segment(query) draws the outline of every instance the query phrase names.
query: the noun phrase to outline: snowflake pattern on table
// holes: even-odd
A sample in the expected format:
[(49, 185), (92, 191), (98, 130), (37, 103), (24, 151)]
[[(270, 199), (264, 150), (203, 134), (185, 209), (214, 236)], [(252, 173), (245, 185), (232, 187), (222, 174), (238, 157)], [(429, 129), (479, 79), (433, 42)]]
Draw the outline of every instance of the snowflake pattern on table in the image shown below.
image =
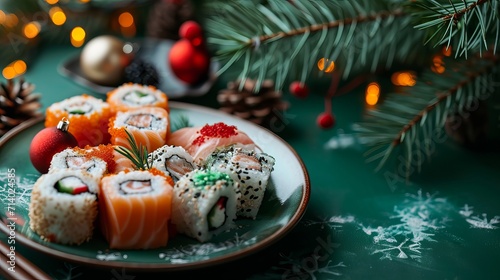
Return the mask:
[(248, 246), (257, 243), (257, 237), (255, 236), (249, 239), (245, 239), (241, 237), (237, 232), (233, 238), (222, 242), (214, 243), (202, 243), (190, 244), (185, 246), (181, 246), (169, 249), (163, 252), (159, 253), (158, 257), (166, 261), (174, 264), (187, 263), (194, 261), (192, 260), (198, 261), (207, 260), (211, 258), (211, 254), (228, 250), (233, 249), (239, 246)]
[[(16, 176), (16, 182), (15, 189), (16, 197), (15, 195), (16, 201), (16, 206), (20, 208), (28, 209), (31, 198), (31, 193), (33, 186), (36, 181), (40, 176), (39, 174), (28, 174), (23, 177)], [(8, 186), (8, 173), (6, 169), (0, 171), (0, 200), (5, 206), (7, 203), (7, 198), (8, 198), (6, 190)]]
[(99, 250), (96, 255), (96, 259), (103, 261), (110, 261), (125, 260), (129, 257), (127, 256), (129, 255), (123, 254), (120, 252), (111, 252), (107, 250), (103, 251)]
[(477, 215), (473, 216), (474, 210), (473, 212), (473, 207), (468, 205), (469, 204), (466, 204), (460, 209), (459, 214), (463, 217), (464, 217), (466, 222), (470, 224), (470, 228), (485, 229), (496, 229), (499, 227), (495, 225), (500, 223), (500, 216), (495, 216), (492, 218), (488, 220), (487, 214), (482, 212), (481, 216)]

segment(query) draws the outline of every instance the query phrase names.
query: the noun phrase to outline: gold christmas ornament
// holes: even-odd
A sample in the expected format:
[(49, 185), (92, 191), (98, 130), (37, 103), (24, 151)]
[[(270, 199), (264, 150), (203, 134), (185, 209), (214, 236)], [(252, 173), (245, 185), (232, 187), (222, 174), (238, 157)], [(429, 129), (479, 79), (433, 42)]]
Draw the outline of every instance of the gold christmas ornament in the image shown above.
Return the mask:
[(94, 38), (85, 45), (80, 56), (80, 61), (81, 69), (86, 78), (98, 84), (112, 86), (120, 84), (123, 81), (124, 69), (131, 61), (133, 52), (130, 44), (127, 44), (118, 38), (108, 35), (103, 35)]

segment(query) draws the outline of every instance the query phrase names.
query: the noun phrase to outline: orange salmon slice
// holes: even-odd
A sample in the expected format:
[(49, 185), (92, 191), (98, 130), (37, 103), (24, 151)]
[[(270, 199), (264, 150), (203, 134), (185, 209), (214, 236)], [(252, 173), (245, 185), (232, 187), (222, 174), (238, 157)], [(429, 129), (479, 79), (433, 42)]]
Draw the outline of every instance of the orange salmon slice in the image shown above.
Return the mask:
[(126, 124), (129, 125), (134, 126), (140, 128), (150, 128), (153, 120), (153, 116), (149, 114), (138, 114), (136, 115), (131, 116), (127, 119)]

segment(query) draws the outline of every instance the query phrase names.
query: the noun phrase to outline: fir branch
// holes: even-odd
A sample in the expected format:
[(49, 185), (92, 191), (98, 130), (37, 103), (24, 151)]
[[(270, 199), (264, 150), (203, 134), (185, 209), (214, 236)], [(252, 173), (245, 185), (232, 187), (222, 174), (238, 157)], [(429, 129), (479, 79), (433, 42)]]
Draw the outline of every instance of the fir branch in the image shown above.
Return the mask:
[(416, 24), (415, 28), (427, 31), (427, 43), (433, 42), (434, 46), (442, 45), (451, 46), (456, 50), (456, 57), (463, 56), (467, 57), (469, 51), (480, 52), (487, 51), (491, 44), (495, 54), (499, 40), (500, 28), (500, 0), (480, 0), (476, 1), (450, 0), (443, 3), (433, 0), (417, 0), (409, 3), (406, 10), (415, 20)]
[(135, 165), (138, 170), (150, 169), (151, 167), (150, 162), (146, 159), (148, 159), (148, 153), (147, 148), (140, 143), (138, 146), (133, 135), (125, 129), (127, 136), (127, 140), (130, 146), (130, 149), (122, 146), (115, 148), (116, 151), (121, 154), (127, 158)]
[(466, 61), (446, 60), (446, 70), (443, 74), (437, 74), (429, 70), (423, 73), (416, 85), (403, 94), (394, 93), (389, 95), (379, 107), (369, 112), (365, 121), (358, 124), (355, 129), (359, 134), (361, 140), (371, 147), (366, 153), (368, 162), (379, 161), (376, 171), (380, 170), (391, 156), (397, 147), (403, 149), (405, 167), (408, 179), (412, 167), (417, 167), (419, 171), (425, 158), (430, 158), (436, 135), (442, 135), (447, 116), (455, 112), (461, 113), (475, 101), (485, 99), (495, 92), (500, 72), (500, 57), (489, 53), (483, 58), (476, 56)]
[(241, 64), (242, 71), (236, 79), (243, 80), (250, 78), (257, 80), (256, 90), (258, 91), (263, 80), (267, 78), (274, 80), (276, 89), (281, 89), (287, 78), (298, 79), (303, 82), (312, 74), (323, 75), (321, 71), (317, 70), (316, 64), (320, 57), (335, 61), (336, 69), (342, 69), (342, 78), (347, 79), (351, 73), (367, 66), (371, 72), (381, 67), (390, 67), (395, 61), (404, 62), (418, 62), (417, 58), (426, 52), (414, 46), (420, 46), (424, 35), (419, 32), (411, 36), (403, 36), (414, 32), (410, 17), (403, 12), (401, 1), (388, 0), (380, 1), (312, 1), (306, 0), (286, 1), (270, 0), (263, 4), (256, 4), (251, 1), (228, 1), (221, 5), (217, 2), (207, 7), (215, 15), (205, 21), (208, 45), (214, 50), (214, 58), (225, 62), (217, 74), (222, 74), (232, 67)]

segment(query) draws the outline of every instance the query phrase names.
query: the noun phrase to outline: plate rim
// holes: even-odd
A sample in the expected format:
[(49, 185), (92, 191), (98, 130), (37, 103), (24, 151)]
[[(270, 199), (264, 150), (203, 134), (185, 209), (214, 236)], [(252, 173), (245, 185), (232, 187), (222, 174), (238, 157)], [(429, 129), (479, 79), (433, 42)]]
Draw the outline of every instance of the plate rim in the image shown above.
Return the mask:
[[(219, 265), (238, 260), (264, 250), (277, 242), (289, 233), (299, 222), (305, 213), (309, 202), (311, 193), (310, 178), (306, 167), (302, 159), (291, 145), (273, 132), (266, 128), (224, 112), (212, 108), (199, 105), (175, 101), (169, 101), (169, 107), (177, 109), (193, 109), (202, 113), (217, 114), (221, 114), (231, 118), (235, 118), (240, 121), (257, 129), (263, 130), (271, 135), (281, 142), (286, 148), (290, 150), (301, 167), (304, 177), (304, 183), (302, 186), (302, 196), (296, 210), (291, 217), (288, 223), (272, 234), (260, 241), (256, 243), (237, 251), (205, 260), (187, 263), (178, 263), (174, 264), (170, 263), (161, 264), (157, 263), (153, 264), (132, 262), (106, 261), (102, 261), (65, 252), (41, 244), (33, 240), (21, 233), (16, 233), (16, 239), (22, 244), (34, 250), (62, 260), (75, 262), (84, 265), (103, 268), (124, 268), (139, 271), (146, 271), (150, 272), (159, 271), (179, 271), (191, 269), (199, 269)], [(39, 123), (45, 119), (45, 115), (41, 115), (24, 122), (10, 130), (0, 138), (0, 148), (8, 142), (14, 137), (23, 131)], [(3, 220), (0, 220), (0, 231), (9, 234), (9, 231)]]

